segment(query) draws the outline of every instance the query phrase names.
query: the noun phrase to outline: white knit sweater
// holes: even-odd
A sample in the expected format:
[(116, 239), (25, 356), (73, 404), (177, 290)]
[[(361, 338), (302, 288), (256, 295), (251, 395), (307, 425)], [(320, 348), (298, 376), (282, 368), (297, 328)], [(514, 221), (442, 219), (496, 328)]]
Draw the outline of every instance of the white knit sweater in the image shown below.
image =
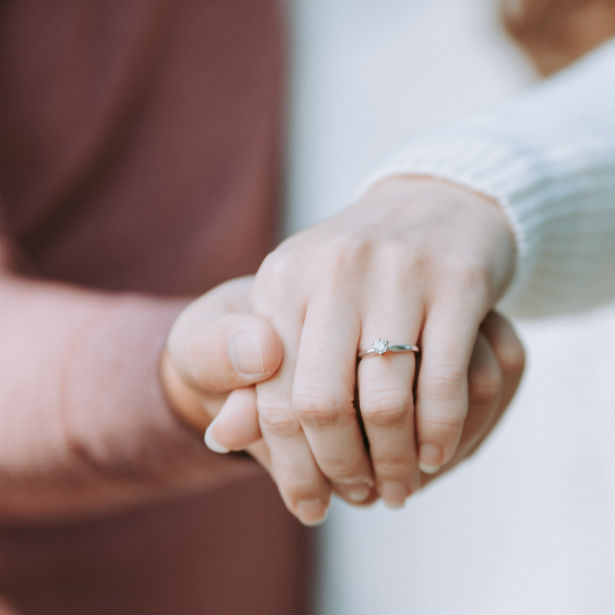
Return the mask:
[(516, 237), (518, 255), (514, 279), (499, 306), (515, 316), (534, 317), (589, 308), (613, 297), (615, 293), (613, 270), (615, 217), (613, 208), (615, 193), (614, 121), (613, 94), (615, 59), (613, 41), (609, 41), (572, 66), (534, 87), (525, 96), (486, 116), (481, 116), (417, 141), (388, 161), (371, 177), (364, 188), (388, 176), (414, 174), (440, 177), (466, 186), (497, 200), (507, 215)]

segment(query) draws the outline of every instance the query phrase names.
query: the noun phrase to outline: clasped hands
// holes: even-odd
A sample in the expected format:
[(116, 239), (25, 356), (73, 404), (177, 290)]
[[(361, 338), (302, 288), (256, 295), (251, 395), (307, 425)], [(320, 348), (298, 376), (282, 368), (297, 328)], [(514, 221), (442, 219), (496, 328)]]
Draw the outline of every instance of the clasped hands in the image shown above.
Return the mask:
[[(339, 214), (286, 240), (264, 260), (255, 277), (232, 280), (201, 296), (182, 312), (171, 330), (162, 364), (162, 383), (174, 409), (200, 431), (209, 424), (206, 441), (217, 452), (245, 449), (270, 472), (289, 511), (310, 526), (324, 520), (332, 492), (355, 505), (369, 504), (380, 496), (390, 507), (401, 507), (410, 494), (472, 453), (495, 425), (517, 388), (523, 368), (524, 351), (509, 322), (491, 310), (513, 277), (515, 251), (512, 233), (497, 203), (464, 188), (433, 179), (408, 177), (383, 181)], [(386, 338), (393, 344), (418, 344), (421, 352), (370, 357), (357, 362), (358, 350), (368, 348), (375, 338)]]

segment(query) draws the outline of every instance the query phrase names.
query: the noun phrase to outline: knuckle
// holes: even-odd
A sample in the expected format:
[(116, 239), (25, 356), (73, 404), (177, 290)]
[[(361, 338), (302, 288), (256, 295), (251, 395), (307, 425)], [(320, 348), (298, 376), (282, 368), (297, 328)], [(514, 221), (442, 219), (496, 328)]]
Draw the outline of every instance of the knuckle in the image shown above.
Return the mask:
[(312, 425), (320, 427), (327, 427), (335, 425), (338, 421), (339, 417), (339, 412), (334, 408), (330, 407), (308, 406), (297, 411), (300, 421), (308, 425)]
[(380, 426), (392, 426), (397, 425), (402, 422), (407, 416), (412, 404), (412, 398), (411, 391), (395, 390), (377, 390), (369, 393), (361, 398), (361, 413), (365, 420), (372, 424)]
[(443, 276), (446, 281), (446, 286), (452, 295), (459, 295), (463, 293), (470, 293), (474, 296), (478, 296), (482, 300), (484, 300), (491, 286), (490, 273), (487, 265), (478, 259), (464, 258), (457, 254), (445, 259), (442, 271)]
[(351, 458), (338, 455), (330, 455), (318, 460), (319, 465), (326, 476), (331, 480), (344, 484), (352, 483), (359, 476), (360, 462)]
[(407, 245), (396, 239), (392, 239), (379, 244), (378, 261), (379, 271), (386, 271), (386, 276), (391, 289), (404, 289), (411, 285), (418, 290), (424, 283), (426, 271), (431, 267), (428, 255), (419, 250), (412, 252)]
[(387, 454), (373, 454), (372, 457), (373, 464), (380, 479), (387, 478), (406, 477), (412, 469), (412, 460), (410, 456), (399, 453), (398, 454), (387, 452)]
[[(417, 428), (419, 435), (421, 441), (433, 440), (447, 440), (452, 437), (456, 437), (461, 431), (467, 412), (467, 408), (457, 408), (449, 412), (443, 413), (436, 416), (419, 416), (417, 420)], [(425, 436), (429, 433), (429, 437)]]
[(406, 257), (407, 266), (413, 275), (426, 273), (434, 268), (433, 256), (430, 252), (424, 249), (415, 249), (410, 255)]
[(404, 243), (395, 238), (379, 242), (379, 255), (383, 265), (387, 266), (387, 268), (395, 270), (401, 267), (405, 270), (410, 268), (417, 269), (423, 268), (424, 256), (422, 252), (417, 252), (413, 254), (409, 254), (408, 246)]
[(486, 282), (489, 276), (489, 270), (486, 264), (478, 259), (471, 259), (457, 257), (448, 264), (451, 271), (461, 288), (474, 288)]
[(343, 417), (348, 416), (350, 411), (354, 411), (352, 405), (352, 401), (328, 393), (315, 391), (313, 392), (301, 392), (293, 395), (293, 407), (300, 421), (310, 425), (322, 427), (333, 426)]
[(469, 378), (469, 397), (471, 402), (479, 405), (484, 404), (492, 404), (499, 398), (502, 386), (502, 377), (500, 371), (494, 368), (471, 371)]
[(321, 249), (319, 258), (320, 270), (327, 273), (330, 278), (336, 279), (343, 278), (355, 269), (359, 263), (362, 263), (368, 256), (371, 250), (369, 242), (365, 238), (358, 236), (349, 236), (337, 237)]
[(433, 369), (431, 374), (423, 384), (422, 389), (423, 397), (440, 401), (448, 401), (457, 398), (462, 392), (466, 382), (466, 374), (462, 369), (452, 366), (442, 366)]
[(335, 259), (335, 261), (341, 264), (353, 261), (371, 249), (371, 240), (359, 234), (345, 234), (331, 241), (329, 249), (329, 256)]
[(257, 273), (257, 278), (275, 278), (282, 277), (286, 272), (290, 261), (289, 254), (282, 250), (276, 249), (267, 255), (262, 262)]
[(252, 291), (252, 295), (258, 294), (258, 291), (272, 279), (275, 277), (277, 269), (277, 263), (278, 261), (276, 252), (271, 252), (264, 258), (255, 275)]
[(282, 468), (278, 468), (274, 472), (274, 476), (281, 492), (283, 493), (286, 500), (295, 504), (302, 500), (328, 499), (332, 488), (331, 483), (319, 472), (317, 468), (307, 469), (297, 461)]
[(294, 259), (291, 252), (277, 249), (267, 255), (261, 264), (256, 274), (250, 293), (250, 301), (253, 308), (258, 311), (268, 311), (270, 304), (279, 302), (281, 293), (283, 293), (286, 286), (285, 281), (297, 276), (297, 268), (294, 267)]
[(263, 408), (261, 405), (258, 410), (259, 412), (259, 421), (262, 429), (272, 435), (280, 437), (291, 437), (300, 433), (302, 429), (300, 424), (290, 411), (284, 409), (274, 408)]
[(306, 500), (313, 500), (320, 499), (325, 500), (328, 496), (328, 492), (322, 488), (317, 478), (311, 480), (304, 478), (305, 479), (290, 480), (284, 484), (280, 485), (281, 490), (283, 491), (287, 499), (295, 505), (301, 501)]

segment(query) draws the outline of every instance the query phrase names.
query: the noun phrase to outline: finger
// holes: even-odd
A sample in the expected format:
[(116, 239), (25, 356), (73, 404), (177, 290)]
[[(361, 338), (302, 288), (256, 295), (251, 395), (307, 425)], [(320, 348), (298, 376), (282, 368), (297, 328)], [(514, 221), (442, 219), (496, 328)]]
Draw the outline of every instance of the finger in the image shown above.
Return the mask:
[(479, 332), (468, 370), (468, 413), (464, 424), (462, 436), (456, 452), (448, 466), (466, 457), (469, 452), (488, 430), (494, 416), (498, 410), (503, 391), (503, 375), (495, 355), (485, 336)]
[(213, 451), (219, 453), (242, 450), (255, 443), (261, 439), (256, 403), (256, 393), (254, 387), (238, 389), (230, 393), (220, 411), (205, 433), (204, 442)]
[(210, 393), (221, 393), (248, 386), (269, 378), (277, 371), (282, 359), (282, 344), (275, 330), (265, 319), (249, 314), (228, 314), (212, 321), (209, 314), (201, 310), (198, 301), (187, 307), (177, 319), (169, 335), (167, 343), (167, 351), (176, 369), (195, 389)]
[[(414, 421), (413, 386), (415, 358), (413, 353), (388, 354), (382, 355), (370, 355), (361, 359), (358, 368), (359, 406), (369, 444), (370, 454), (380, 494), (387, 505), (396, 508), (403, 506), (407, 497), (421, 486), (417, 465)], [(398, 311), (392, 306), (389, 311), (383, 309), (371, 314), (365, 319), (360, 347), (365, 350), (378, 335), (386, 335), (391, 344), (413, 344), (417, 337), (422, 314), (409, 312), (403, 320), (392, 316)]]
[(514, 396), (521, 380), (525, 366), (525, 352), (522, 344), (510, 322), (498, 312), (490, 312), (481, 326), (481, 331), (491, 348), (500, 368), (502, 377), (501, 397), (496, 409), (483, 432), (471, 448), (467, 451), (466, 456), (472, 455), (501, 419)]
[(205, 433), (205, 443), (213, 452), (226, 453), (245, 449), (254, 458), (271, 474), (271, 466), (269, 450), (262, 438), (258, 424), (258, 417), (256, 405), (256, 395), (254, 387), (239, 389), (230, 394), (214, 420)]
[(261, 436), (258, 424), (255, 389), (251, 387), (234, 391), (228, 396), (218, 414), (205, 433), (205, 443), (213, 452), (222, 453), (245, 450), (264, 467), (267, 471), (271, 473), (270, 455), (267, 447)]
[(170, 358), (166, 348), (162, 353), (159, 368), (160, 380), (169, 405), (181, 419), (196, 431), (202, 433), (223, 405), (226, 394), (209, 394), (198, 391), (187, 383), (184, 377), (179, 372)]
[(495, 355), (485, 337), (479, 332), (472, 355), (468, 371), (468, 386), (469, 406), (459, 444), (452, 458), (445, 465), (441, 466), (437, 474), (423, 474), (422, 479), (423, 485), (427, 484), (438, 475), (446, 472), (466, 457), (488, 430), (493, 417), (497, 413), (502, 393), (502, 373)]
[[(500, 388), (499, 395), (489, 409), (489, 404), (477, 404), (473, 379), (469, 375), (469, 409), (460, 444), (452, 460), (435, 475), (423, 475), (423, 484), (427, 484), (460, 461), (474, 454), (502, 417), (517, 389), (524, 369), (525, 357), (523, 346), (510, 323), (504, 317), (492, 311), (482, 324), (470, 365), (469, 374), (483, 371), (485, 365), (487, 373), (491, 369), (486, 364), (496, 361), (500, 375)], [(483, 392), (483, 403), (485, 398), (485, 387), (479, 387)], [(485, 356), (488, 351), (492, 358)], [(487, 352), (484, 342), (488, 344)], [(493, 389), (493, 385), (486, 387)]]
[(282, 367), (273, 378), (258, 385), (256, 389), (259, 426), (270, 453), (272, 475), (277, 485), (283, 500), (288, 509), (306, 525), (315, 525), (323, 521), (326, 515), (330, 500), (331, 487), (329, 482), (318, 468), (300, 423), (291, 405), (293, 381), (295, 372), (296, 357), (302, 323), (290, 324), (281, 320), (276, 325), (284, 342), (284, 359)]
[(525, 366), (525, 353), (523, 345), (510, 321), (498, 312), (492, 311), (487, 316), (481, 326), (481, 332), (485, 337), (493, 351), (504, 376), (502, 403), (506, 405), (511, 401), (521, 380)]
[(473, 306), (460, 303), (456, 305), (449, 302), (432, 306), (423, 331), (421, 343), (421, 363), (418, 377), (416, 419), (420, 469), (426, 473), (434, 473), (452, 457), (460, 438), (468, 406), (467, 372), (478, 331), (478, 322), (469, 317), (474, 311)]
[(336, 491), (353, 503), (361, 502), (368, 497), (374, 484), (370, 462), (365, 447), (354, 403), (356, 360), (356, 351), (360, 328), (359, 318), (349, 302), (338, 301), (335, 296), (328, 295), (311, 302), (306, 313), (298, 356), (293, 387), (293, 407), (301, 423), (317, 464), (323, 474), (333, 482)]
[(270, 453), (268, 448), (266, 444), (263, 439), (262, 439), (252, 444), (245, 450), (272, 476)]

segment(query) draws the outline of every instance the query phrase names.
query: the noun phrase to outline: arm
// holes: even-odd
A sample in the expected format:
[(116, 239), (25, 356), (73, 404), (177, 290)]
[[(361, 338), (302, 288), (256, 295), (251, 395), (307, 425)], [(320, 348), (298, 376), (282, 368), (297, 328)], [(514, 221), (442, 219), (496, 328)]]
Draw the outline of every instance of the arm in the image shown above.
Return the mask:
[[(256, 466), (238, 458), (223, 459), (207, 451), (200, 440), (178, 420), (165, 399), (158, 378), (159, 357), (168, 332), (186, 301), (134, 295), (105, 293), (20, 277), (8, 269), (8, 241), (0, 242), (4, 267), (0, 274), (0, 453), (0, 521), (6, 523), (44, 522), (100, 513), (187, 490), (228, 481), (256, 472)], [(227, 313), (237, 311), (232, 302), (240, 285), (226, 285), (207, 294), (200, 302), (199, 321), (194, 323), (202, 333), (191, 351), (199, 351), (199, 343), (214, 349), (219, 360), (199, 380), (202, 390), (210, 383), (223, 382), (230, 388), (250, 384), (259, 378), (239, 376), (227, 359), (227, 343), (236, 328), (264, 327), (249, 316), (234, 316), (233, 324), (216, 337), (215, 323)], [(179, 394), (177, 387), (167, 386), (169, 394), (183, 416), (193, 414), (185, 394)], [(221, 389), (209, 397), (209, 413), (226, 398)], [(264, 367), (275, 371), (276, 348), (270, 344)], [(247, 297), (245, 285), (239, 290)]]
[[(480, 323), (499, 300), (519, 314), (537, 315), (588, 307), (614, 295), (610, 280), (613, 221), (612, 114), (603, 86), (612, 79), (611, 50), (605, 47), (574, 67), (538, 87), (523, 99), (492, 115), (416, 144), (378, 172), (355, 202), (331, 218), (286, 240), (268, 256), (259, 270), (251, 297), (254, 311), (272, 322), (284, 342), (284, 364), (274, 378), (256, 387), (260, 429), (270, 451), (272, 472), (288, 508), (308, 524), (324, 518), (331, 488), (358, 503), (366, 487), (375, 486), (388, 504), (399, 505), (420, 485), (419, 467), (425, 474), (441, 471), (454, 457), (468, 411), (467, 374)], [(378, 337), (420, 346), (421, 360), (416, 383), (414, 357), (361, 361), (355, 374), (356, 353)], [(369, 442), (369, 461), (364, 453), (361, 426)], [(356, 421), (356, 388), (362, 425)]]
[(442, 178), (487, 195), (499, 203), (515, 233), (517, 248), (516, 274), (501, 303), (501, 307), (517, 316), (537, 316), (586, 309), (611, 298), (615, 293), (612, 279), (614, 173), (613, 141), (614, 119), (611, 97), (614, 69), (613, 41), (609, 41), (584, 59), (534, 88), (523, 98), (497, 111), (417, 142), (385, 164), (368, 182), (368, 186), (389, 177), (403, 175), (424, 175)]

